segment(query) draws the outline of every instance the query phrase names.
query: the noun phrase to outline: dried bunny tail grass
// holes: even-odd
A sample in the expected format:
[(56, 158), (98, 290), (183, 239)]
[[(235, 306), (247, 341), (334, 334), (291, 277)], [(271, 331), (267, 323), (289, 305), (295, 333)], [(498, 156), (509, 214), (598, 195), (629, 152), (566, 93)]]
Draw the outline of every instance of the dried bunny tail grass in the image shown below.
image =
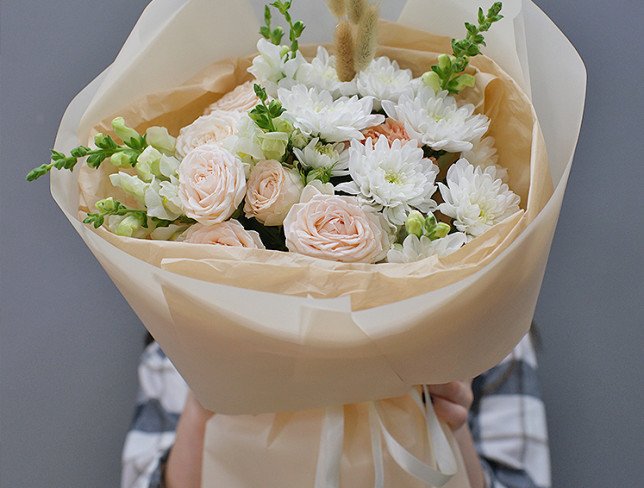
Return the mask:
[(374, 58), (377, 47), (378, 24), (379, 18), (379, 9), (377, 5), (371, 5), (364, 11), (357, 30), (355, 56), (355, 70), (360, 71), (366, 69)]
[(354, 24), (358, 24), (369, 5), (367, 0), (347, 0), (347, 14), (350, 21)]
[(345, 15), (346, 9), (345, 0), (327, 0), (327, 5), (329, 9), (336, 18), (341, 18)]
[(339, 23), (336, 29), (335, 35), (336, 53), (336, 68), (339, 80), (345, 82), (352, 81), (356, 74), (354, 63), (354, 42), (352, 28), (351, 24), (346, 20)]

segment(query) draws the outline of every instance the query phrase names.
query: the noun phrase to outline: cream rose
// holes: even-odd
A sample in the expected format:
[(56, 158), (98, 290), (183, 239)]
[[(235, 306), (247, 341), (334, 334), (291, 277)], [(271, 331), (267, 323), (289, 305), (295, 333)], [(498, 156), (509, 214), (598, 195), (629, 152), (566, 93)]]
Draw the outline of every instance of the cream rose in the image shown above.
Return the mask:
[(246, 183), (244, 166), (241, 160), (217, 144), (211, 144), (198, 147), (189, 152), (179, 167), (179, 195), (185, 214), (203, 224), (214, 224), (222, 222), (230, 218), (242, 201), (246, 191)]
[(242, 115), (242, 112), (230, 111), (223, 111), (219, 110), (200, 117), (191, 124), (181, 129), (179, 136), (176, 141), (176, 153), (181, 157), (185, 157), (191, 150), (203, 145), (220, 142), (228, 137), (237, 133), (237, 126)]
[(211, 225), (196, 224), (189, 228), (184, 235), (184, 242), (196, 244), (208, 244), (257, 249), (265, 249), (259, 235), (256, 231), (247, 231), (236, 219)]
[(279, 161), (269, 160), (258, 162), (252, 170), (248, 181), (244, 211), (247, 217), (253, 217), (266, 226), (277, 226), (282, 225), (284, 219), (293, 205), (299, 202), (302, 191), (304, 187), (299, 172), (295, 170), (287, 170)]
[(328, 195), (317, 193), (309, 201), (292, 207), (284, 222), (287, 247), (290, 251), (322, 259), (353, 263), (374, 263), (383, 260), (390, 247), (390, 240), (381, 218), (374, 212), (370, 212), (360, 207), (356, 197)]
[(254, 89), (254, 82), (249, 81), (238, 86), (232, 91), (228, 93), (208, 107), (204, 113), (207, 115), (215, 111), (229, 111), (248, 112), (261, 102), (256, 95)]

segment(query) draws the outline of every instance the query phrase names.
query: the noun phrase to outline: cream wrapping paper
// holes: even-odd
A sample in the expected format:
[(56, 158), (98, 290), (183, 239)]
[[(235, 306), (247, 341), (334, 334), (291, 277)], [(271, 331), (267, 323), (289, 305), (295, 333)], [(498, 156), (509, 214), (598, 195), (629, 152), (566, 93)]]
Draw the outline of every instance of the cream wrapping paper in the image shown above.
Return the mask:
[[(300, 256), (272, 253), (257, 256), (251, 251), (242, 262), (227, 249), (170, 243), (156, 243), (119, 238), (104, 231), (95, 232), (79, 222), (78, 173), (52, 175), (52, 194), (141, 319), (164, 348), (206, 408), (222, 413), (246, 414), (305, 409), (399, 396), (415, 384), (443, 382), (477, 375), (507, 355), (530, 326), (580, 125), (584, 97), (585, 71), (575, 51), (556, 28), (548, 34), (552, 44), (535, 43), (529, 59), (541, 61), (537, 74), (531, 69), (533, 95), (541, 98), (540, 122), (550, 139), (550, 168), (556, 187), (544, 207), (538, 199), (550, 194), (544, 181), (541, 193), (528, 202), (526, 213), (504, 221), (505, 232), (489, 232), (478, 246), (469, 245), (461, 250), (463, 255), (476, 249), (469, 266), (459, 267), (458, 256), (424, 263), (432, 272), (416, 275), (406, 267), (350, 265), (323, 262)], [(191, 0), (177, 10), (163, 10), (168, 2), (152, 2), (113, 66), (72, 103), (62, 123), (56, 147), (64, 151), (84, 140), (92, 127), (140, 99), (147, 88), (144, 83), (127, 83), (145, 74), (155, 82), (147, 101), (164, 100), (158, 90), (171, 90), (181, 68), (189, 79), (219, 58), (253, 51), (254, 28), (229, 31), (226, 45), (220, 48), (203, 32), (191, 37), (190, 22), (218, 12), (216, 1)], [(245, 2), (234, 2), (235, 8), (220, 10), (221, 25), (239, 21)], [(520, 12), (538, 28), (549, 25), (529, 1)], [(532, 162), (546, 160), (536, 124), (531, 139)], [(184, 51), (167, 48), (179, 39), (200, 53), (190, 65)], [(347, 291), (343, 284), (356, 278), (353, 294), (319, 298), (332, 287)], [(222, 91), (242, 67), (229, 62), (227, 82), (222, 81)], [(405, 7), (403, 18), (421, 19), (412, 2)], [(298, 278), (310, 296), (300, 296), (289, 286)], [(552, 65), (571, 72), (555, 83)], [(264, 290), (239, 289), (239, 283), (260, 287)], [(379, 300), (386, 302), (394, 296), (402, 300), (377, 306)], [(271, 293), (279, 286), (292, 295)], [(411, 35), (404, 42), (425, 42)], [(366, 287), (380, 296), (360, 292)], [(247, 274), (231, 285), (242, 270)], [(148, 25), (156, 26), (157, 32), (147, 32)], [(432, 291), (418, 294), (423, 285)], [(217, 97), (218, 92), (207, 92), (206, 97)]]
[[(529, 164), (512, 171), (511, 186), (521, 194), (523, 210), (448, 260), (429, 259), (425, 269), (380, 265), (377, 271), (372, 267), (314, 261), (304, 257), (251, 252), (241, 258), (230, 250), (123, 239), (79, 223), (79, 210), (88, 208), (104, 190), (104, 174), (89, 176), (87, 170), (52, 175), (51, 194), (150, 332), (164, 348), (205, 408), (219, 412), (208, 425), (204, 458), (204, 486), (255, 487), (314, 486), (321, 430), (328, 407), (344, 405), (344, 445), (325, 453), (340, 460), (342, 486), (374, 486), (372, 441), (365, 432), (366, 404), (382, 403), (393, 433), (410, 450), (432, 462), (435, 454), (422, 428), (422, 422), (408, 394), (411, 386), (471, 378), (499, 362), (529, 329), (568, 177), (583, 114), (586, 70), (575, 50), (556, 27), (531, 1), (504, 1), (506, 20), (490, 33), (486, 54), (504, 70), (482, 56), (473, 65), (484, 74), (478, 87), (488, 102), (499, 93), (525, 104), (520, 88), (532, 98), (540, 124), (532, 112), (516, 119), (519, 139), (528, 143)], [(252, 53), (257, 37), (257, 23), (247, 1), (153, 0), (112, 66), (73, 100), (62, 121), (55, 147), (61, 151), (85, 142), (93, 130), (116, 113), (137, 118), (137, 126), (165, 124), (175, 128), (190, 122), (207, 103), (219, 97), (244, 76), (244, 61), (235, 61)], [(399, 23), (443, 35), (456, 35), (479, 3), (473, 0), (409, 0)], [(438, 52), (446, 39), (390, 26), (382, 39), (393, 54), (397, 48)], [(386, 487), (426, 486), (404, 472), (384, 453)], [(510, 154), (525, 161), (526, 146), (501, 149), (502, 164), (512, 165)], [(446, 487), (467, 487), (462, 468)], [(273, 478), (280, 465), (295, 483)], [(208, 67), (220, 66), (215, 78), (203, 79)], [(183, 85), (204, 82), (197, 90), (177, 91)]]

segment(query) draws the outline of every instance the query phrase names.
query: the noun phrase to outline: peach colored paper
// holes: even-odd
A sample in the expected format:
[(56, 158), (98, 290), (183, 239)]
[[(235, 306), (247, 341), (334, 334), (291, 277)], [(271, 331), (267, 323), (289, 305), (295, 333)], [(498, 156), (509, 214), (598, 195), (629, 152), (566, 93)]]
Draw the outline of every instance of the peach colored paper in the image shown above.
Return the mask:
[[(499, 65), (481, 56), (474, 64), (481, 74), (478, 89), (486, 97), (479, 109), (494, 116), (493, 132), (502, 143), (501, 162), (512, 170), (511, 186), (521, 194), (524, 210), (448, 259), (431, 259), (416, 265), (343, 265), (283, 254), (250, 252), (242, 255), (226, 249), (170, 243), (162, 244), (118, 238), (102, 230), (95, 232), (79, 222), (79, 213), (105, 192), (104, 175), (84, 172), (52, 174), (52, 195), (151, 333), (156, 337), (205, 407), (218, 412), (208, 427), (204, 488), (213, 480), (231, 475), (221, 467), (225, 438), (235, 461), (237, 479), (228, 488), (248, 488), (254, 479), (264, 479), (263, 487), (283, 488), (272, 468), (256, 461), (265, 455), (291, 469), (300, 452), (311, 454), (293, 474), (308, 485), (324, 407), (344, 404), (346, 438), (355, 440), (339, 454), (344, 477), (363, 472), (365, 483), (345, 486), (370, 486), (369, 442), (363, 431), (362, 404), (386, 399), (394, 417), (406, 419), (393, 432), (410, 451), (427, 444), (422, 432), (407, 430), (418, 422), (406, 397), (411, 386), (471, 377), (493, 366), (511, 350), (529, 328), (561, 206), (582, 117), (585, 94), (585, 69), (575, 50), (551, 21), (531, 1), (509, 0), (505, 2), (507, 21), (491, 34), (487, 52)], [(92, 130), (116, 113), (123, 113), (140, 125), (164, 124), (175, 130), (191, 121), (200, 111), (244, 78), (244, 58), (254, 51), (257, 24), (247, 1), (199, 0), (154, 0), (146, 10), (114, 64), (72, 102), (61, 124), (55, 148), (64, 151), (87, 140)], [(471, 12), (479, 4), (473, 0), (409, 0), (402, 12), (400, 24), (444, 34), (459, 34), (463, 12)], [(446, 39), (390, 24), (383, 30), (383, 52), (399, 57), (418, 72), (433, 56), (430, 52), (444, 50)], [(418, 486), (387, 459), (387, 473), (399, 488)], [(244, 438), (237, 429), (245, 426), (267, 437)], [(467, 487), (461, 470), (448, 486)], [(206, 28), (214, 17), (220, 29)], [(540, 124), (527, 101), (532, 98)]]

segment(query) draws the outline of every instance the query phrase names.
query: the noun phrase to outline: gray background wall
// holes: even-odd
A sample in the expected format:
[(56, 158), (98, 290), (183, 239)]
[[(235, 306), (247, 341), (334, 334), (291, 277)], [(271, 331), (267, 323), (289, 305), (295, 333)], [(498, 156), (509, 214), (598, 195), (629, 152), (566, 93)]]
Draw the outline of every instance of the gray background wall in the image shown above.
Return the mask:
[[(46, 180), (29, 185), (23, 180), (26, 170), (47, 158), (60, 118), (70, 99), (112, 61), (148, 0), (3, 0), (0, 9), (0, 131), (1, 239), (0, 440), (0, 488), (113, 488), (119, 485), (120, 449), (131, 416), (136, 387), (136, 366), (144, 335), (142, 326), (49, 196)], [(644, 445), (642, 355), (644, 238), (642, 184), (644, 180), (643, 64), (640, 43), (644, 9), (641, 0), (605, 0), (583, 1), (536, 0), (578, 47), (590, 73), (587, 112), (579, 147), (536, 316), (543, 339), (541, 376), (548, 409), (555, 488), (641, 487)]]

